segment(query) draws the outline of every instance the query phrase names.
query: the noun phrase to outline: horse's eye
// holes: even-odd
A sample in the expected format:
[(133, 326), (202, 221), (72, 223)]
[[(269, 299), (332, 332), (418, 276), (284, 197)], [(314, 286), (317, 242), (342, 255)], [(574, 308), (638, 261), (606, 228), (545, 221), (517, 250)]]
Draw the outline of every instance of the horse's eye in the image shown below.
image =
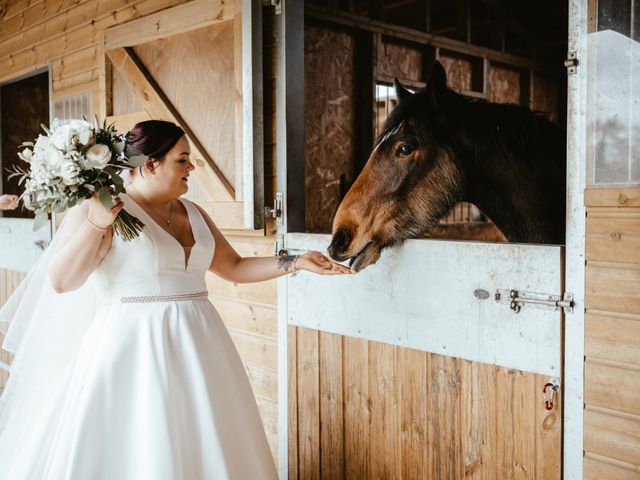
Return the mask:
[(396, 152), (396, 156), (401, 157), (405, 157), (409, 155), (413, 152), (413, 148), (406, 144), (402, 144), (397, 148)]

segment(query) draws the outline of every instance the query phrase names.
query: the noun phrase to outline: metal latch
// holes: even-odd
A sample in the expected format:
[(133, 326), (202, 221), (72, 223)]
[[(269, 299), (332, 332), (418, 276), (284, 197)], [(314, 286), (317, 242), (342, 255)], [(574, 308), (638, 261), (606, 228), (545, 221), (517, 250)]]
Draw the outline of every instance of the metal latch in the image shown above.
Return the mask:
[(568, 52), (567, 58), (564, 62), (565, 67), (567, 68), (567, 74), (572, 75), (576, 74), (578, 62), (577, 54), (578, 53), (574, 50)]
[(562, 297), (558, 295), (529, 292), (525, 292), (513, 289), (498, 289), (495, 293), (494, 300), (499, 303), (508, 304), (511, 310), (518, 314), (525, 305), (527, 305), (538, 308), (549, 309), (557, 311), (563, 309), (565, 313), (572, 313), (574, 305), (573, 295), (569, 293), (565, 293)]
[(283, 223), (283, 219), (282, 212), (283, 206), (283, 194), (279, 191), (274, 198), (274, 204), (273, 208), (265, 206), (264, 214), (265, 218), (273, 218), (277, 220), (277, 225), (282, 227)]

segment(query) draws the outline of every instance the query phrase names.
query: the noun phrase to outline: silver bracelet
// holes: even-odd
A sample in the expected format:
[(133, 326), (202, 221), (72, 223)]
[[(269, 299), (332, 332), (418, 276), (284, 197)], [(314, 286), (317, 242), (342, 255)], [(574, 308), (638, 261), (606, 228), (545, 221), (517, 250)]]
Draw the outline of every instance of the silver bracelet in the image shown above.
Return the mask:
[(106, 232), (107, 228), (104, 228), (100, 227), (92, 222), (87, 215), (86, 219), (89, 224), (98, 229), (104, 232)]

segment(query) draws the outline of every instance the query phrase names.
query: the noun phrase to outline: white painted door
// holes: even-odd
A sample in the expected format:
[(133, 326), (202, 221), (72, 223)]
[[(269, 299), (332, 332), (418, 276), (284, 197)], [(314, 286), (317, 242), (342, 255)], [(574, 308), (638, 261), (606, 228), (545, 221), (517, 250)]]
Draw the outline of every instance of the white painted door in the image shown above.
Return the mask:
[[(335, 277), (323, 277), (300, 272), (297, 276), (285, 278), (287, 324), (391, 344), (554, 377), (560, 377), (562, 318), (560, 308), (517, 300), (511, 309), (511, 292), (518, 292), (518, 298), (527, 296), (536, 301), (562, 297), (562, 269), (563, 247), (550, 245), (499, 244), (429, 240), (410, 240), (400, 247), (385, 251), (378, 263), (355, 275)], [(287, 234), (284, 241), (290, 253), (309, 250), (325, 251), (330, 242), (330, 235)]]

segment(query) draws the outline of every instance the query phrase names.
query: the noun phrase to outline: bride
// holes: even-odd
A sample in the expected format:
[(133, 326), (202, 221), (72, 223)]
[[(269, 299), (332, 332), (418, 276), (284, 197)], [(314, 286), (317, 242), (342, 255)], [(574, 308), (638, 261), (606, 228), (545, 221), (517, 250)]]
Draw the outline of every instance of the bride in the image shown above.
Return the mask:
[[(127, 192), (108, 210), (95, 196), (68, 211), (47, 252), (0, 311), (0, 321), (10, 325), (3, 347), (15, 353), (10, 378), (0, 401), (0, 477), (10, 479), (130, 480), (275, 479), (277, 474), (252, 391), (239, 356), (220, 317), (207, 297), (206, 270), (235, 283), (264, 281), (303, 269), (320, 274), (349, 274), (349, 269), (314, 251), (301, 256), (240, 258), (204, 210), (181, 196), (188, 190), (189, 173), (193, 170), (189, 144), (181, 128), (169, 122), (149, 121), (137, 124), (127, 137), (127, 152), (148, 155), (147, 164), (132, 173)], [(113, 234), (112, 224), (122, 207), (146, 224), (141, 235), (128, 243)]]

